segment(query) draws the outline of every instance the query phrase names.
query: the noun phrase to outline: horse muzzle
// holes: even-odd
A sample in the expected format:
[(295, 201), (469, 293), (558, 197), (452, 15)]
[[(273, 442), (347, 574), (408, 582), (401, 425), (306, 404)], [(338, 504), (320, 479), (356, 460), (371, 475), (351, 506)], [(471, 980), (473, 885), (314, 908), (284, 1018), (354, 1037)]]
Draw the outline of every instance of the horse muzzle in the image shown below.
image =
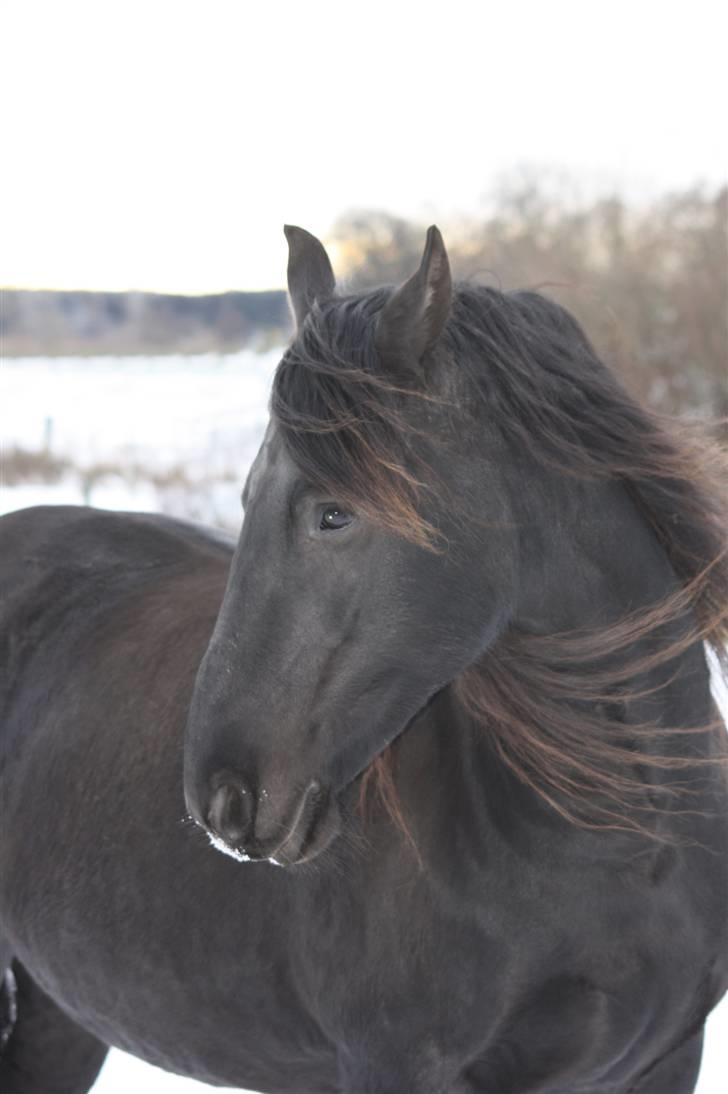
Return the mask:
[(256, 861), (267, 860), (282, 866), (294, 865), (309, 861), (324, 850), (340, 831), (341, 821), (338, 803), (332, 793), (315, 780), (311, 781), (303, 792), (287, 803), (279, 794), (261, 787), (256, 790), (242, 777), (226, 772), (214, 776), (210, 781), (207, 801), (190, 810), (195, 819), (208, 831), (214, 845), (240, 859)]

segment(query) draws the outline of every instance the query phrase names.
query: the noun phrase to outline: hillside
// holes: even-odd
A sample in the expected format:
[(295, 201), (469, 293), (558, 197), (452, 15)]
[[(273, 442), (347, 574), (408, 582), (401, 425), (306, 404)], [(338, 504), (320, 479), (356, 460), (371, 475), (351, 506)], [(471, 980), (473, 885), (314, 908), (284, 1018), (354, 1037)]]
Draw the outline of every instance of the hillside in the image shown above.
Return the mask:
[(129, 355), (234, 351), (250, 345), (268, 345), (282, 340), (291, 325), (286, 296), (283, 291), (241, 292), (195, 296), (157, 294), (139, 292), (35, 291), (3, 289), (0, 310), (0, 336), (3, 354), (8, 357), (43, 356)]

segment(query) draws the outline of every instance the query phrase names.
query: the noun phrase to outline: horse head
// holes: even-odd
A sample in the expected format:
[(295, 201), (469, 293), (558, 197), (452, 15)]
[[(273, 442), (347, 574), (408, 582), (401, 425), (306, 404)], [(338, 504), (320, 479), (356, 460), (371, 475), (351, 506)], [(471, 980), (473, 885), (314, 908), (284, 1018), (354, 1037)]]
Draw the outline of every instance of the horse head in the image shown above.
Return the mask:
[(243, 492), (245, 515), (219, 618), (196, 682), (185, 744), (185, 789), (189, 810), (222, 847), (239, 856), (293, 864), (312, 858), (336, 836), (355, 781), (438, 692), (487, 649), (512, 614), (516, 585), (516, 545), (499, 437), (474, 410), (466, 378), (458, 373), (457, 346), (447, 335), (453, 295), (447, 254), (439, 230), (431, 227), (419, 269), (401, 287), (351, 295), (337, 294), (331, 265), (321, 242), (300, 228), (286, 228), (289, 245), (288, 285), (297, 331), (275, 374), (269, 426)]

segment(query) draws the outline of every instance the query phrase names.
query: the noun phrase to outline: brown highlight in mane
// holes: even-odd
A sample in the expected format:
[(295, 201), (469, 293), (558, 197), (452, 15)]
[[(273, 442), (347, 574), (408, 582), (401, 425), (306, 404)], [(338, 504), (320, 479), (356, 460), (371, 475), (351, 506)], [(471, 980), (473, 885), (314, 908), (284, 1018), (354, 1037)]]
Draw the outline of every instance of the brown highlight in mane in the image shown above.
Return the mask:
[[(564, 818), (583, 827), (633, 830), (654, 838), (671, 839), (654, 827), (662, 812), (691, 814), (691, 797), (696, 796), (701, 773), (728, 766), (728, 742), (719, 712), (706, 724), (669, 726), (652, 720), (628, 722), (619, 716), (632, 704), (650, 701), (677, 679), (683, 670), (676, 660), (703, 641), (717, 626), (724, 629), (728, 616), (726, 605), (717, 620), (686, 625), (679, 637), (671, 637), (676, 619), (686, 619), (706, 579), (702, 574), (691, 584), (650, 608), (595, 630), (552, 635), (530, 635), (511, 631), (480, 662), (466, 671), (455, 683), (457, 694), (470, 713), (488, 729), (496, 753), (517, 778), (536, 792)], [(678, 755), (670, 750), (671, 743), (702, 743), (701, 755)], [(646, 641), (653, 647), (649, 653), (630, 656), (637, 643)], [(663, 669), (660, 681), (646, 683), (646, 675)]]
[[(369, 322), (386, 299), (386, 292), (381, 291), (337, 303), (336, 311), (315, 304), (298, 336), (278, 366), (270, 408), (281, 428), (293, 459), (307, 479), (336, 497), (337, 502), (361, 512), (377, 524), (425, 548), (437, 550), (440, 534), (419, 512), (422, 493), (432, 489), (430, 468), (423, 466), (411, 443), (418, 435), (404, 412), (408, 400), (441, 403), (437, 396), (420, 390), (404, 377), (390, 377), (377, 370)], [(336, 320), (341, 309), (356, 320), (354, 335), (345, 326), (342, 338)]]
[(357, 808), (359, 815), (366, 821), (372, 805), (372, 800), (378, 803), (413, 852), (420, 866), (423, 865), (416, 842), (406, 819), (396, 785), (396, 762), (394, 746), (389, 746), (371, 762), (360, 778)]
[[(680, 668), (677, 660), (701, 642), (712, 650), (723, 674), (728, 672), (728, 458), (697, 427), (662, 419), (634, 402), (597, 357), (571, 315), (536, 293), (503, 294), (490, 289), (460, 286), (444, 336), (444, 350), (483, 401), (484, 411), (521, 450), (565, 474), (585, 479), (611, 478), (621, 482), (653, 529), (681, 585), (676, 592), (652, 607), (593, 630), (538, 636), (510, 630), (453, 684), (459, 699), (486, 731), (501, 762), (566, 820), (584, 827), (625, 829), (658, 838), (659, 815), (687, 810), (699, 772), (727, 765), (727, 739), (718, 711), (708, 724), (670, 727), (647, 720), (634, 725), (622, 719), (626, 708), (666, 689)], [(384, 375), (370, 335), (377, 315), (387, 298), (388, 289), (316, 306), (278, 369), (271, 406), (292, 456), (305, 476), (384, 527), (428, 549), (438, 549), (437, 533), (421, 515), (422, 497), (438, 485), (414, 451), (417, 435), (407, 414), (412, 399), (444, 402), (405, 378)], [(372, 786), (393, 823), (412, 841), (396, 791), (391, 749), (374, 761), (360, 783), (362, 804)], [(676, 755), (668, 746), (678, 740), (702, 741), (702, 755)], [(643, 678), (648, 672), (661, 676), (647, 688)]]

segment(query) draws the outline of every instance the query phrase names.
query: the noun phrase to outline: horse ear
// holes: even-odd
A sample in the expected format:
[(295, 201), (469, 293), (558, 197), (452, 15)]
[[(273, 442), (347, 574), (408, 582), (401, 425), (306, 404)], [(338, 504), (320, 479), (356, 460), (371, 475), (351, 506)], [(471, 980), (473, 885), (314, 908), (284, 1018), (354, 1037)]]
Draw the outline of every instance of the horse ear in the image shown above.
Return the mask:
[(284, 232), (289, 245), (288, 274), (288, 289), (297, 327), (300, 329), (314, 301), (326, 299), (332, 296), (335, 290), (335, 279), (331, 264), (325, 249), (317, 238), (300, 227), (285, 225)]
[(452, 283), (448, 258), (441, 234), (435, 225), (428, 229), (424, 252), (418, 271), (393, 293), (380, 315), (376, 336), (377, 349), (383, 361), (393, 366), (414, 358), (419, 362), (427, 351), (432, 348), (440, 336), (449, 314), (452, 296)]

